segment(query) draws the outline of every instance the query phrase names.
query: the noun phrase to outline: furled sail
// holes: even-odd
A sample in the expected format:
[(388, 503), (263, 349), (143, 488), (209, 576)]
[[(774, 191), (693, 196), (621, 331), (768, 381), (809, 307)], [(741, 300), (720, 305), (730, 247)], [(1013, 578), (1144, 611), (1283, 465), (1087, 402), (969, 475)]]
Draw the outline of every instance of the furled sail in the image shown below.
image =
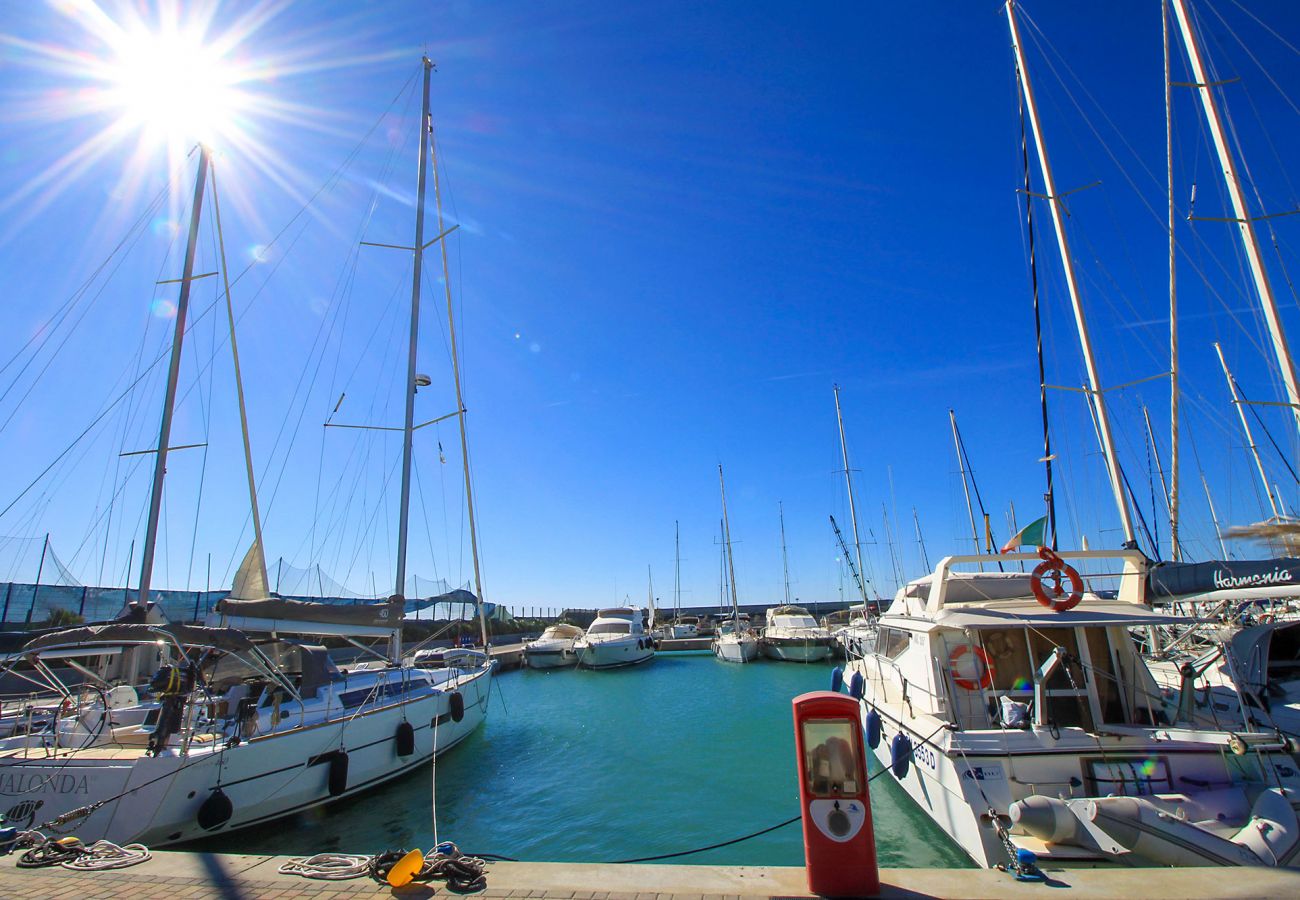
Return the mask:
[(260, 600), (271, 596), (266, 580), (266, 566), (260, 541), (255, 540), (247, 552), (234, 577), (230, 597), (237, 600)]

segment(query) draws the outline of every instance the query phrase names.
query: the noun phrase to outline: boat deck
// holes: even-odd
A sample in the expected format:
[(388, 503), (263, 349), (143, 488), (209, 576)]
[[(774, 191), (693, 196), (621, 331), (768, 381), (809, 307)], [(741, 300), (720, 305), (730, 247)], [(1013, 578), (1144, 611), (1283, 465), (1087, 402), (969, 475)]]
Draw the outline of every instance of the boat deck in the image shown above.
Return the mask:
[(39, 748), (22, 748), (0, 751), (0, 759), (17, 760), (28, 760), (34, 763), (56, 760), (85, 759), (104, 759), (113, 760), (136, 759), (143, 757), (146, 753), (146, 748), (142, 746), (101, 745), (84, 749), (72, 748), (60, 748), (56, 750), (47, 750)]
[[(147, 862), (124, 870), (83, 873), (57, 868), (17, 869), (15, 855), (0, 859), (0, 896), (17, 900), (82, 897), (106, 900), (187, 900), (191, 898), (272, 898), (283, 900), (456, 896), (440, 881), (394, 889), (369, 880), (315, 881), (276, 872), (286, 857), (206, 854), (164, 850)], [(558, 900), (645, 900), (745, 898), (809, 898), (804, 869), (797, 867), (744, 867), (554, 863), (493, 863), (488, 870), (488, 887), (476, 896), (495, 898), (551, 898)], [(1071, 900), (1135, 896), (1150, 900), (1195, 897), (1246, 898), (1300, 896), (1300, 872), (1261, 868), (1195, 868), (1151, 870), (1114, 868), (1049, 871), (1051, 887), (1068, 888)], [(966, 869), (882, 869), (882, 897), (904, 898), (1043, 898), (1044, 884), (1016, 882), (1003, 872)]]

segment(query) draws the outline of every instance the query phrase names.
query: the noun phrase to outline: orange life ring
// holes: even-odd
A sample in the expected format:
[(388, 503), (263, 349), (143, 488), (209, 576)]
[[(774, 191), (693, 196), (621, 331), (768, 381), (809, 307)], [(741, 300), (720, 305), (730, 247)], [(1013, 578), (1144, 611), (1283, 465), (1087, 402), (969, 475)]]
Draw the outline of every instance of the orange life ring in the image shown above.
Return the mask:
[[(973, 691), (983, 689), (987, 689), (992, 686), (994, 667), (987, 653), (981, 648), (963, 644), (955, 648), (949, 656), (949, 670), (955, 684), (964, 689)], [(959, 676), (956, 670), (956, 662), (970, 650), (974, 655), (984, 667), (982, 673), (978, 679), (972, 679)]]
[[(1031, 587), (1035, 597), (1040, 604), (1058, 612), (1066, 611), (1073, 608), (1082, 600), (1083, 582), (1078, 572), (1048, 547), (1039, 547), (1038, 554), (1043, 560), (1033, 571), (1031, 577)], [(1043, 578), (1050, 572), (1055, 572), (1054, 583), (1050, 595), (1043, 585)], [(1068, 595), (1062, 588), (1062, 575), (1069, 580), (1071, 589)]]

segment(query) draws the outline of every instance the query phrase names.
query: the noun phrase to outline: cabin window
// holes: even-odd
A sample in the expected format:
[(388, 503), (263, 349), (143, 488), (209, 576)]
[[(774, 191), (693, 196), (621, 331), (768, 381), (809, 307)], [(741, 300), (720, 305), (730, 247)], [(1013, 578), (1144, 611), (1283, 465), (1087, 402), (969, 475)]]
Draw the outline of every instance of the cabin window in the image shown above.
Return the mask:
[(590, 627), (587, 632), (589, 635), (602, 634), (631, 634), (631, 624), (623, 622), (610, 622), (608, 623), (597, 623)]
[(911, 633), (902, 629), (892, 628), (881, 628), (877, 640), (877, 653), (886, 658), (895, 659), (905, 651), (911, 642)]

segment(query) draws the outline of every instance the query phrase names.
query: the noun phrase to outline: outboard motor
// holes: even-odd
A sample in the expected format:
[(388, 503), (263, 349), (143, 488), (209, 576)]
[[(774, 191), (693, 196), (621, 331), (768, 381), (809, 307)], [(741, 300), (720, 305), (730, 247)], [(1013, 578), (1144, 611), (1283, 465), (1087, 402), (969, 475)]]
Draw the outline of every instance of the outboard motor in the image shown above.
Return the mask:
[(158, 720), (147, 747), (147, 754), (154, 757), (165, 748), (171, 736), (177, 733), (182, 725), (185, 700), (195, 687), (196, 671), (192, 665), (179, 666), (161, 666), (150, 682), (150, 687), (157, 695), (161, 704)]

